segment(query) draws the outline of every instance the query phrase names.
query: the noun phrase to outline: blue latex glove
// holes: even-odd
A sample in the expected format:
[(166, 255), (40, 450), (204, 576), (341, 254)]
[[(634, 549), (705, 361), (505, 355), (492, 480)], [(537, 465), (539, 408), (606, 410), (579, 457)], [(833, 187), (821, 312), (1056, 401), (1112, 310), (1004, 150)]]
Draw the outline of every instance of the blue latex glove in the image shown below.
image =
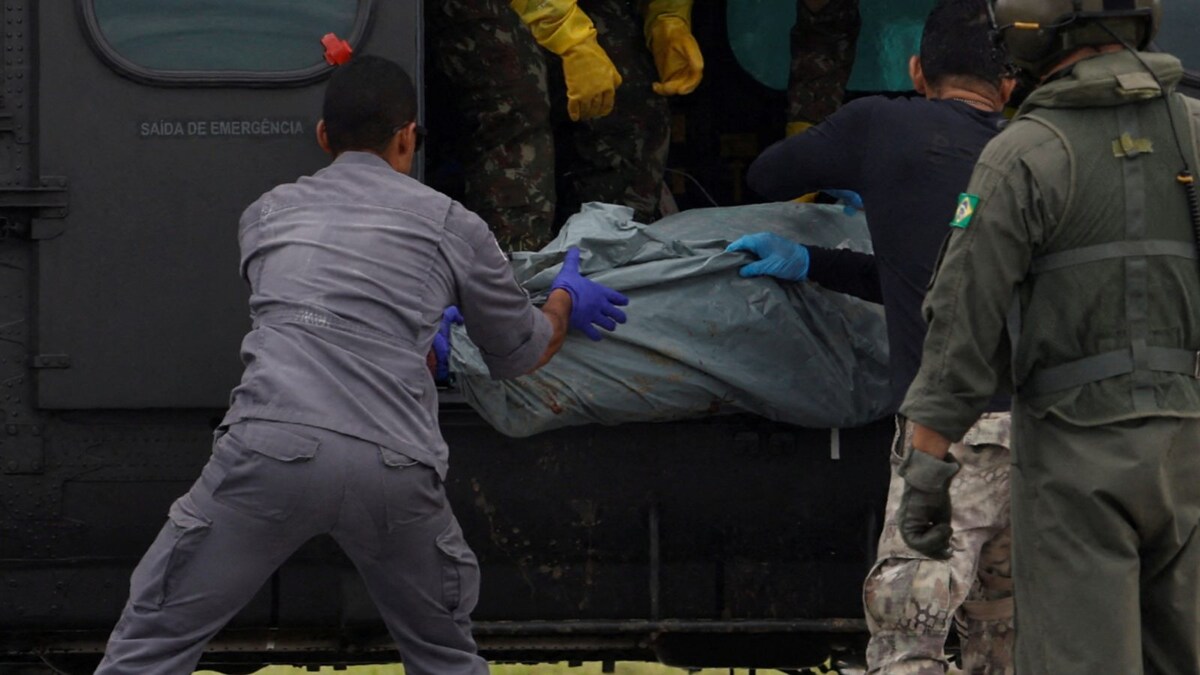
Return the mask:
[(822, 192), (836, 199), (842, 204), (845, 215), (853, 215), (858, 211), (865, 210), (861, 196), (854, 191), (837, 189), (830, 189), (826, 190), (822, 190)]
[(464, 320), (458, 308), (452, 305), (444, 310), (438, 332), (434, 336), (433, 348), (436, 360), (435, 381), (441, 382), (447, 380), (449, 376), (449, 358), (451, 350), (451, 325), (463, 325)]
[(758, 233), (741, 237), (727, 247), (726, 252), (747, 251), (757, 256), (761, 260), (743, 266), (739, 272), (740, 276), (746, 278), (762, 276), (770, 276), (789, 281), (801, 281), (807, 278), (810, 261), (808, 249), (804, 246), (772, 233)]
[(573, 328), (578, 329), (594, 341), (602, 340), (602, 336), (595, 326), (611, 331), (615, 330), (618, 323), (625, 323), (627, 318), (624, 312), (616, 307), (627, 305), (629, 300), (620, 293), (600, 284), (584, 278), (579, 272), (580, 251), (576, 246), (568, 250), (561, 270), (553, 282), (551, 290), (564, 289), (570, 294), (573, 302), (568, 324)]

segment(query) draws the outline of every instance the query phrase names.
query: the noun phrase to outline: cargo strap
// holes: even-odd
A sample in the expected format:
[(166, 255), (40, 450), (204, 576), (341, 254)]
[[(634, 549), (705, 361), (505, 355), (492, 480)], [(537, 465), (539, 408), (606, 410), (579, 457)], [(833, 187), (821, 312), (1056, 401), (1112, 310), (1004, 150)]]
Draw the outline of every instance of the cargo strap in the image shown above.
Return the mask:
[(1195, 244), (1191, 242), (1168, 240), (1143, 240), (1141, 241), (1118, 241), (1062, 251), (1039, 257), (1033, 261), (1030, 270), (1033, 274), (1037, 274), (1083, 264), (1119, 258), (1158, 256), (1167, 256), (1196, 260), (1197, 256)]
[[(1134, 408), (1139, 412), (1149, 412), (1155, 408), (1155, 398), (1148, 351), (1149, 327), (1149, 261), (1144, 257), (1128, 257), (1124, 259), (1125, 271), (1125, 298), (1126, 318), (1131, 346), (1129, 352), (1132, 362), (1131, 370)], [(1147, 231), (1146, 162), (1135, 157), (1121, 162), (1124, 181), (1126, 236), (1127, 240), (1144, 240)], [(1117, 108), (1117, 117), (1123, 131), (1137, 137), (1141, 136), (1138, 106), (1127, 105)], [(1096, 379), (1105, 379), (1113, 375), (1105, 375)]]
[(1088, 357), (1040, 370), (1031, 375), (1019, 388), (1020, 396), (1038, 396), (1065, 390), (1101, 380), (1137, 372), (1166, 372), (1186, 375), (1200, 379), (1200, 351), (1147, 346), (1143, 346), (1139, 352), (1143, 362), (1138, 361), (1132, 348), (1113, 351)]

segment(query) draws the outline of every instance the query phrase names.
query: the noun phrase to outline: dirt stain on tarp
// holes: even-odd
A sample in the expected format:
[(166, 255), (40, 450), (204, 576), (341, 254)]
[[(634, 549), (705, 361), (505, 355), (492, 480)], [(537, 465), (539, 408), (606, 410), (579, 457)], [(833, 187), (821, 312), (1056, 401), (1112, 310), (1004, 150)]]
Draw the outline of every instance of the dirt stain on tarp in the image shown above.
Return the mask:
[(538, 382), (538, 386), (542, 389), (543, 393), (542, 397), (546, 405), (554, 415), (559, 415), (563, 413), (565, 409), (558, 403), (558, 397), (562, 394), (552, 385), (545, 382)]

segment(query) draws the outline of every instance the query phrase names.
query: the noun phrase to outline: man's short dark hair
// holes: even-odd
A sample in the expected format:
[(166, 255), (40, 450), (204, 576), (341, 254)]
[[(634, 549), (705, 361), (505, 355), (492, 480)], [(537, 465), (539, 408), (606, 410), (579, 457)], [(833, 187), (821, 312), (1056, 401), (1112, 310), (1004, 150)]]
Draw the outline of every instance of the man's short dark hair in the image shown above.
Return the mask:
[(939, 0), (926, 19), (920, 47), (920, 61), (926, 82), (933, 87), (940, 87), (946, 79), (955, 77), (972, 78), (998, 87), (1009, 72), (1003, 50), (992, 38), (986, 0)]
[(335, 155), (348, 150), (365, 150), (380, 152), (385, 148), (397, 129), (415, 121), (417, 108), (416, 92), (410, 76), (400, 65), (387, 59), (370, 55), (357, 55), (335, 70), (327, 85), (323, 105), (323, 116), (330, 148)]

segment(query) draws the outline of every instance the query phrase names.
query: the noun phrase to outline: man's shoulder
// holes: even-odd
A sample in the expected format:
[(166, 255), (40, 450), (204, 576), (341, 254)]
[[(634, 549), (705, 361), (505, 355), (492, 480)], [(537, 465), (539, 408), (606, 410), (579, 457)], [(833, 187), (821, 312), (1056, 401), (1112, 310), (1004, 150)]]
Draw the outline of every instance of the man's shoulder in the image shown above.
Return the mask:
[(487, 223), (477, 214), (455, 200), (449, 200), (445, 223), (445, 231), (454, 237), (472, 248), (489, 243), (495, 243), (495, 237)]
[(905, 95), (897, 96), (875, 95), (857, 99), (846, 105), (842, 110), (848, 110), (856, 106), (855, 114), (872, 124), (887, 128), (890, 135), (901, 136), (907, 133), (937, 133), (955, 135), (968, 135), (979, 138), (985, 138), (999, 132), (1004, 123), (999, 114), (987, 115), (976, 112), (964, 112), (959, 104), (943, 100), (933, 100), (917, 95)]
[(280, 184), (262, 195), (246, 212), (256, 209), (271, 211), (292, 207), (303, 207), (313, 205), (388, 209), (443, 223), (452, 202), (449, 197), (411, 177), (396, 171), (386, 164), (335, 162), (308, 176), (304, 176), (291, 183)]
[(371, 203), (377, 203), (382, 206), (394, 206), (411, 209), (415, 204), (425, 204), (435, 206), (434, 210), (444, 214), (451, 202), (448, 196), (410, 176), (399, 172), (385, 164), (346, 163), (336, 162), (314, 175), (313, 179), (324, 178), (348, 194), (359, 193)]
[(921, 115), (945, 105), (944, 102), (931, 100), (923, 96), (911, 93), (896, 95), (872, 95), (856, 99), (845, 106), (857, 106), (863, 111), (869, 111), (875, 114), (881, 114), (893, 116)]
[(986, 145), (980, 157), (980, 163), (1000, 169), (1017, 164), (1027, 164), (1032, 161), (1040, 163), (1052, 158), (1058, 157), (1066, 161), (1070, 157), (1064, 140), (1054, 127), (1035, 117), (1026, 116), (1016, 118), (1006, 126), (1004, 130)]
[(853, 99), (847, 102), (831, 115), (846, 118), (853, 117), (870, 118), (882, 111), (894, 113), (899, 110), (905, 109), (909, 97), (905, 96), (894, 97), (882, 95), (871, 95)]

